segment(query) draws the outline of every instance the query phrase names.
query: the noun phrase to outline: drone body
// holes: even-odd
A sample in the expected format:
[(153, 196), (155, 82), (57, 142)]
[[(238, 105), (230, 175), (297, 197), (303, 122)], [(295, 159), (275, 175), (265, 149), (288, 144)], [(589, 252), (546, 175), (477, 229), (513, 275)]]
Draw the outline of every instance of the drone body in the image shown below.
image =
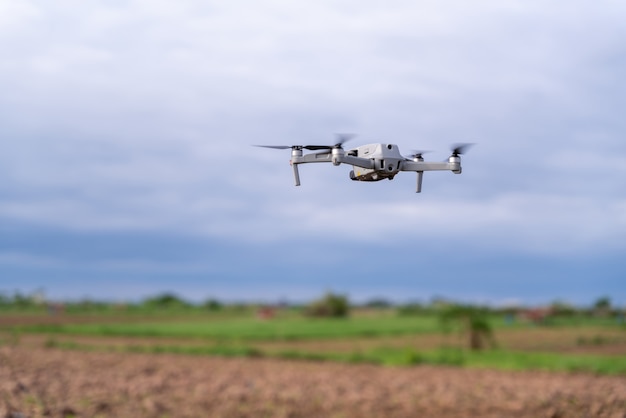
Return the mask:
[[(330, 162), (334, 165), (348, 164), (354, 166), (349, 176), (352, 180), (369, 182), (387, 179), (391, 180), (401, 171), (417, 172), (417, 193), (421, 192), (422, 179), (424, 171), (451, 171), (456, 174), (460, 174), (462, 170), (460, 156), (470, 144), (463, 144), (454, 146), (451, 156), (444, 162), (425, 162), (422, 156), (423, 152), (415, 151), (410, 158), (402, 156), (397, 145), (378, 143), (364, 145), (345, 151), (341, 145), (352, 136), (340, 135), (339, 142), (334, 145), (304, 145), (282, 146), (258, 145), (262, 147), (281, 149), (291, 149), (291, 164), (293, 168), (296, 186), (300, 186), (298, 164)], [(304, 149), (313, 151), (324, 150), (320, 152), (304, 154)]]
[(348, 151), (348, 155), (358, 157), (371, 159), (373, 162), (373, 168), (366, 168), (359, 166), (353, 166), (353, 170), (350, 173), (350, 179), (357, 181), (379, 181), (385, 179), (392, 180), (401, 169), (406, 158), (401, 155), (397, 145), (393, 144), (380, 144), (372, 144), (364, 145)]

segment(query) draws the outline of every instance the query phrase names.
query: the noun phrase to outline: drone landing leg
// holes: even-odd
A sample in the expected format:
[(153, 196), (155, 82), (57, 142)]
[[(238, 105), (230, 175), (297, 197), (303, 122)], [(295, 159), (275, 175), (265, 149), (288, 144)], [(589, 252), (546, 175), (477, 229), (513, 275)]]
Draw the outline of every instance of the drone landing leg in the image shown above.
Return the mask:
[(293, 163), (295, 164), (292, 164), (294, 174), (295, 182), (295, 186), (300, 186), (300, 181), (298, 169), (297, 164)]
[(421, 192), (423, 176), (423, 171), (418, 171), (417, 174), (417, 186), (416, 193), (420, 193)]

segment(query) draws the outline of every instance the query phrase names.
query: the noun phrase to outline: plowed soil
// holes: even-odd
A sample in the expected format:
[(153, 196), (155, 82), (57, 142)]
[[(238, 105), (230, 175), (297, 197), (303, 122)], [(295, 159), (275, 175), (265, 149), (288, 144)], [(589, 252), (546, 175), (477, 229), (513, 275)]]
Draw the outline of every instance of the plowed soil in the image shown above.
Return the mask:
[(534, 372), (506, 372), (425, 366), (403, 368), (265, 359), (200, 357), (186, 356), (83, 352), (18, 346), (0, 347), (0, 417), (190, 417), (501, 417), (626, 417), (626, 378)]

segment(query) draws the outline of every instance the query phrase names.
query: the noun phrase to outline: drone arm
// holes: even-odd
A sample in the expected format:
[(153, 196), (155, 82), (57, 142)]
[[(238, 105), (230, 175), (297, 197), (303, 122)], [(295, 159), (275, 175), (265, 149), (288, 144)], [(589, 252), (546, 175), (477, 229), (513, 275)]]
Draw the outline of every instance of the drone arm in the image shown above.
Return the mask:
[(413, 171), (417, 172), (432, 171), (445, 171), (449, 170), (456, 174), (461, 174), (461, 169), (460, 158), (456, 157), (452, 157), (446, 162), (428, 162), (406, 161), (402, 162), (400, 170), (403, 171)]
[(460, 157), (452, 155), (446, 162), (436, 162), (412, 161), (406, 160), (402, 162), (400, 170), (403, 171), (413, 171), (417, 172), (417, 181), (416, 194), (421, 192), (424, 171), (444, 171), (449, 170), (456, 174), (460, 174), (461, 170)]
[(356, 157), (343, 154), (338, 154), (334, 155), (331, 153), (313, 153), (300, 156), (294, 156), (291, 163), (295, 165), (297, 164), (312, 163), (331, 162), (337, 165), (344, 163), (359, 167), (370, 169), (374, 168), (374, 161), (370, 159)]
[(298, 166), (300, 164), (309, 163), (332, 162), (332, 157), (331, 153), (319, 153), (309, 154), (303, 155), (301, 150), (292, 150), (292, 158), (290, 162), (294, 173), (295, 186), (300, 186), (300, 180)]
[(294, 165), (298, 164), (309, 163), (313, 163), (332, 162), (332, 153), (311, 153), (305, 155), (297, 156), (293, 157), (292, 162)]

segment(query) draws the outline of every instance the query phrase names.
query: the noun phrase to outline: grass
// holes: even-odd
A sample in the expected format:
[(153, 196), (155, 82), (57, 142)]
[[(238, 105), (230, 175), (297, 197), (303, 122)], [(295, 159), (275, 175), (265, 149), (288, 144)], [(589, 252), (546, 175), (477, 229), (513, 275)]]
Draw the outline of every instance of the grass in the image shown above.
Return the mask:
[[(133, 315), (120, 316), (113, 318), (108, 315), (90, 316), (89, 323), (61, 323), (11, 326), (12, 329), (27, 333), (42, 333), (131, 337), (207, 338), (220, 340), (267, 341), (281, 340), (285, 341), (323, 339), (343, 339), (359, 337), (376, 337), (441, 332), (441, 323), (438, 317), (433, 315), (412, 316), (384, 315), (357, 315), (340, 319), (309, 318), (292, 313), (266, 321), (258, 320), (249, 312), (228, 315), (200, 314), (194, 312), (189, 315), (145, 317), (138, 318)], [(613, 320), (583, 319), (560, 320), (544, 326), (545, 328), (584, 327), (614, 328), (619, 327)], [(526, 324), (506, 324), (503, 318), (494, 316), (490, 319), (493, 329), (525, 329)]]
[(263, 340), (283, 340), (328, 339), (362, 337), (370, 337), (435, 332), (439, 331), (439, 323), (435, 317), (403, 317), (385, 316), (383, 317), (359, 317), (339, 319), (288, 318), (269, 321), (263, 321), (252, 318), (229, 318), (216, 321), (149, 322), (143, 323), (79, 324), (46, 324), (23, 326), (18, 327), (19, 331), (29, 333), (41, 333), (136, 337), (175, 337), (254, 341)]
[[(116, 351), (134, 353), (164, 353), (237, 357), (259, 357), (403, 366), (422, 364), (444, 365), (511, 370), (537, 370), (626, 375), (626, 356), (566, 353), (569, 347), (588, 349), (623, 346), (625, 339), (622, 335), (625, 327), (607, 319), (595, 320), (556, 321), (541, 327), (524, 324), (506, 324), (502, 318), (492, 317), (496, 340), (500, 332), (504, 335), (515, 334), (518, 340), (537, 339), (537, 344), (527, 351), (523, 351), (525, 344), (509, 345), (507, 350), (501, 349), (473, 352), (458, 348), (432, 349), (435, 345), (405, 347), (407, 339), (400, 345), (388, 346), (388, 337), (409, 336), (408, 341), (413, 341), (411, 335), (442, 335), (441, 324), (435, 315), (403, 316), (384, 314), (359, 314), (343, 319), (308, 318), (293, 312), (265, 321), (254, 318), (251, 311), (236, 315), (204, 315), (141, 317), (130, 315), (90, 317), (86, 323), (71, 322), (77, 318), (51, 318), (58, 323), (27, 325), (10, 325), (8, 321), (1, 329), (0, 344), (20, 344), (20, 333), (49, 335), (43, 347), (76, 350)], [(316, 341), (342, 340), (348, 341), (366, 337), (368, 343), (340, 350), (333, 346), (321, 349), (316, 346)], [(86, 339), (88, 343), (72, 341), (58, 341), (65, 336), (66, 340), (76, 336), (111, 337), (111, 342)], [(558, 331), (568, 329), (573, 332), (570, 343)], [(457, 338), (453, 329), (450, 339), (462, 345), (465, 340)], [(131, 344), (114, 337), (127, 337), (138, 338)], [(164, 337), (168, 340), (151, 339), (140, 340), (145, 337)], [(280, 342), (263, 346), (263, 342)], [(552, 338), (551, 343), (545, 339), (546, 335)]]
[(94, 351), (108, 351), (134, 353), (161, 354), (205, 355), (226, 357), (273, 358), (309, 361), (329, 361), (356, 364), (372, 364), (390, 366), (413, 366), (422, 364), (456, 366), (475, 368), (507, 370), (538, 370), (554, 372), (582, 372), (603, 375), (617, 375), (626, 376), (626, 357), (609, 357), (597, 355), (565, 355), (558, 353), (535, 353), (495, 350), (475, 352), (457, 348), (443, 348), (427, 351), (418, 351), (412, 348), (378, 347), (364, 351), (342, 352), (311, 352), (296, 350), (265, 351), (252, 346), (240, 345), (219, 345), (195, 346), (173, 345), (132, 345), (114, 346), (81, 344), (69, 341), (61, 342), (51, 338), (44, 343), (44, 347), (71, 350)]
[(535, 370), (577, 372), (589, 372), (597, 374), (626, 375), (626, 357), (608, 356), (585, 354), (540, 353), (505, 351), (491, 351), (466, 353), (466, 365), (470, 367), (493, 368), (512, 370)]

